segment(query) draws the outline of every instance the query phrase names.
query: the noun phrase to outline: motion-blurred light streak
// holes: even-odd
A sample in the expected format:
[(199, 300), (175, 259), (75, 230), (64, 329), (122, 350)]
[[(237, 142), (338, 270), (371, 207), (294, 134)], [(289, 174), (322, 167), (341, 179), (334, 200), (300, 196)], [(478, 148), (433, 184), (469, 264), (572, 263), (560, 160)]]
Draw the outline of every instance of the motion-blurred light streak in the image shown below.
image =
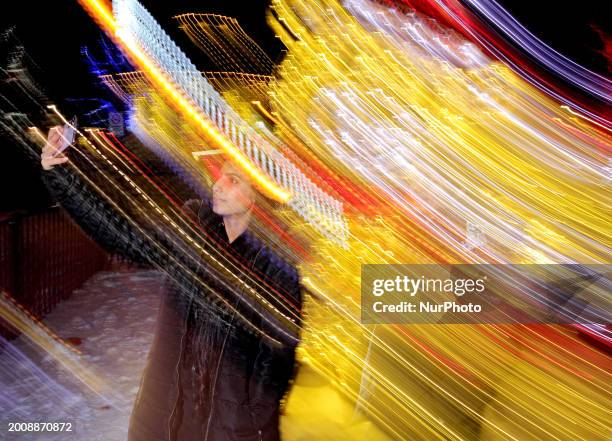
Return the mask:
[[(611, 126), (608, 109), (611, 99), (610, 92), (611, 88), (610, 79), (589, 70), (564, 56), (539, 39), (523, 26), (495, 0), (469, 0), (463, 3), (453, 0), (392, 0), (384, 3), (416, 8), (443, 20), (447, 24), (460, 32), (474, 43), (509, 66), (528, 82), (558, 100), (564, 103), (608, 130)], [(575, 90), (583, 90), (583, 95), (577, 94)]]
[[(273, 0), (268, 21), (290, 51), (271, 77), (245, 62), (260, 50), (243, 38), (230, 50), (218, 53), (235, 35), (202, 30), (228, 18), (188, 14), (178, 19), (197, 46), (216, 55), (221, 66), (252, 71), (201, 75), (146, 12), (133, 0), (116, 0), (117, 23), (107, 7), (94, 14), (134, 58), (137, 71), (103, 76), (103, 81), (130, 107), (130, 128), (137, 138), (196, 191), (205, 192), (220, 160), (216, 154), (194, 156), (194, 152), (235, 151), (243, 155), (248, 166), (283, 191), (291, 188), (291, 201), (303, 197), (303, 206), (268, 216), (256, 216), (254, 229), (273, 244), (280, 242), (287, 255), (298, 261), (307, 295), (300, 353), (303, 367), (288, 401), (283, 422), (284, 438), (336, 439), (522, 439), (605, 439), (610, 435), (606, 405), (610, 380), (610, 358), (587, 345), (570, 326), (528, 326), (512, 322), (502, 325), (363, 325), (360, 321), (360, 265), (370, 263), (610, 263), (610, 139), (605, 120), (542, 84), (534, 85), (498, 60), (474, 37), (471, 42), (417, 13), (363, 0)], [(183, 218), (175, 196), (129, 153), (130, 148), (102, 131), (91, 130), (89, 145), (106, 166), (97, 170), (119, 191), (129, 189), (128, 206), (153, 224), (161, 223), (186, 254), (184, 265), (206, 258), (226, 284), (236, 283), (232, 273), (240, 270), (218, 256), (202, 252), (208, 239)], [(515, 291), (537, 305), (539, 292), (521, 284)], [(308, 422), (333, 421), (335, 429), (316, 434)], [(278, 180), (276, 164), (300, 172)], [(161, 38), (170, 50), (153, 49), (149, 33)], [(211, 142), (202, 120), (220, 134), (223, 142)], [(605, 324), (585, 326), (608, 342)], [(246, 147), (246, 137), (252, 134), (263, 150)], [(509, 281), (516, 275), (503, 265), (499, 271)], [(89, 8), (99, 8), (99, 2), (82, 0)], [(179, 54), (181, 63), (168, 60), (169, 54)], [(292, 319), (289, 308), (276, 312)], [(124, 206), (116, 209), (133, 221)], [(359, 410), (335, 416), (346, 408)], [(169, 250), (159, 242), (160, 254)]]

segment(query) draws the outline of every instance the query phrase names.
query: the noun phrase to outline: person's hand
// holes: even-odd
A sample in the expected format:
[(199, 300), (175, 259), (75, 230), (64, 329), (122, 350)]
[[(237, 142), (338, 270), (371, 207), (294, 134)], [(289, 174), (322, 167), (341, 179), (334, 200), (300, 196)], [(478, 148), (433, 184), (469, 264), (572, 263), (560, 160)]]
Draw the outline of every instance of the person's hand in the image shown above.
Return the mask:
[(64, 163), (68, 161), (67, 157), (63, 155), (53, 156), (61, 146), (62, 142), (63, 126), (55, 126), (49, 130), (46, 144), (43, 148), (41, 158), (41, 165), (44, 170), (50, 170), (56, 165)]

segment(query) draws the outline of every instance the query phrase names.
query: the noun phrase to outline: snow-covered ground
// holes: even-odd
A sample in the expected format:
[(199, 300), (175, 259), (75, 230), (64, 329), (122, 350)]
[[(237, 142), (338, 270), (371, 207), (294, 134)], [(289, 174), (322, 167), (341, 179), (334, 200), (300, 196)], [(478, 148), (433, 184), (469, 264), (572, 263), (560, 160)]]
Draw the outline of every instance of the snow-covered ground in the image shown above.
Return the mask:
[[(161, 275), (154, 271), (123, 270), (98, 273), (68, 299), (60, 303), (54, 311), (45, 318), (44, 323), (58, 336), (67, 339), (80, 339), (81, 343), (75, 346), (83, 352), (76, 359), (81, 366), (92, 369), (112, 394), (98, 395), (77, 379), (74, 374), (58, 364), (55, 360), (23, 336), (11, 342), (0, 356), (0, 440), (34, 440), (57, 441), (73, 440), (102, 441), (126, 441), (130, 413), (153, 336), (161, 290)], [(8, 433), (8, 422), (72, 422), (73, 433)]]
[[(76, 346), (83, 354), (78, 356), (69, 355), (70, 361), (76, 362), (78, 372), (93, 371), (96, 375), (95, 379), (106, 384), (104, 395), (96, 394), (77, 378), (75, 374), (56, 362), (54, 358), (23, 335), (10, 343), (0, 355), (0, 440), (39, 441), (125, 441), (131, 412), (155, 329), (162, 284), (162, 275), (154, 271), (123, 270), (98, 273), (68, 299), (62, 302), (43, 321), (58, 336), (67, 340), (78, 339), (82, 342)], [(281, 422), (283, 441), (386, 441), (390, 439), (371, 422), (354, 414), (354, 403), (348, 401), (327, 381), (306, 364), (302, 364)], [(7, 433), (7, 422), (71, 422), (75, 428), (71, 433)]]

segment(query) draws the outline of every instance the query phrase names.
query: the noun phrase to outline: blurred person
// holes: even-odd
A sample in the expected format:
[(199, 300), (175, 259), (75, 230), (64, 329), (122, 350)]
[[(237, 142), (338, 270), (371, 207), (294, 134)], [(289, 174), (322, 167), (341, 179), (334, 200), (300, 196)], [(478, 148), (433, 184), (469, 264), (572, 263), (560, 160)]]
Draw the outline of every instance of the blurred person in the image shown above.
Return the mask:
[[(209, 302), (203, 306), (192, 300), (199, 297), (203, 285), (174, 275), (179, 269), (170, 268), (166, 270), (174, 279), (164, 291), (154, 339), (130, 420), (128, 441), (280, 441), (279, 425), (280, 404), (293, 376), (297, 341), (276, 345), (240, 326), (236, 312), (223, 314)], [(299, 332), (302, 299), (297, 270), (283, 260), (249, 231), (253, 210), (260, 196), (245, 175), (229, 161), (222, 166), (219, 177), (212, 189), (212, 200), (189, 200), (182, 208), (209, 236), (214, 238), (221, 250), (238, 262), (248, 275), (262, 281), (269, 289), (258, 293), (273, 301), (287, 301), (296, 313), (297, 339)], [(54, 127), (49, 132), (41, 157), (43, 179), (51, 193), (87, 233), (102, 246), (140, 264), (151, 265), (151, 258), (147, 256), (150, 246), (145, 236), (115, 213), (112, 208), (68, 167), (64, 165), (69, 159), (63, 154), (55, 155), (60, 143), (62, 127)], [(240, 312), (257, 321), (257, 315), (244, 309)], [(232, 289), (240, 290), (235, 283)]]

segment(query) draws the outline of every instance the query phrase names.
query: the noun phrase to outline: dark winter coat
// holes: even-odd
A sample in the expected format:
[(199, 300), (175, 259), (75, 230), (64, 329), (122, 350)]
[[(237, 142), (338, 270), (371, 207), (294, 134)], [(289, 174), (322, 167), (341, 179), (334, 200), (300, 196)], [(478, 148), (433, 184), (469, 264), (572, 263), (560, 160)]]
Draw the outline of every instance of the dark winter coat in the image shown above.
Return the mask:
[(222, 266), (234, 268), (234, 276), (229, 277), (204, 258), (182, 239), (168, 232), (165, 225), (157, 229), (146, 223), (141, 229), (118, 215), (108, 202), (93, 193), (85, 183), (66, 167), (57, 167), (44, 173), (44, 180), (51, 192), (85, 231), (107, 249), (120, 253), (134, 261), (164, 269), (167, 275), (168, 285), (162, 300), (156, 333), (130, 422), (129, 441), (270, 441), (279, 440), (279, 407), (293, 374), (295, 350), (299, 338), (301, 295), (297, 271), (282, 260), (247, 231), (229, 244), (221, 218), (211, 212), (208, 201), (190, 201), (183, 207), (193, 225), (205, 236), (207, 241), (195, 241)]

